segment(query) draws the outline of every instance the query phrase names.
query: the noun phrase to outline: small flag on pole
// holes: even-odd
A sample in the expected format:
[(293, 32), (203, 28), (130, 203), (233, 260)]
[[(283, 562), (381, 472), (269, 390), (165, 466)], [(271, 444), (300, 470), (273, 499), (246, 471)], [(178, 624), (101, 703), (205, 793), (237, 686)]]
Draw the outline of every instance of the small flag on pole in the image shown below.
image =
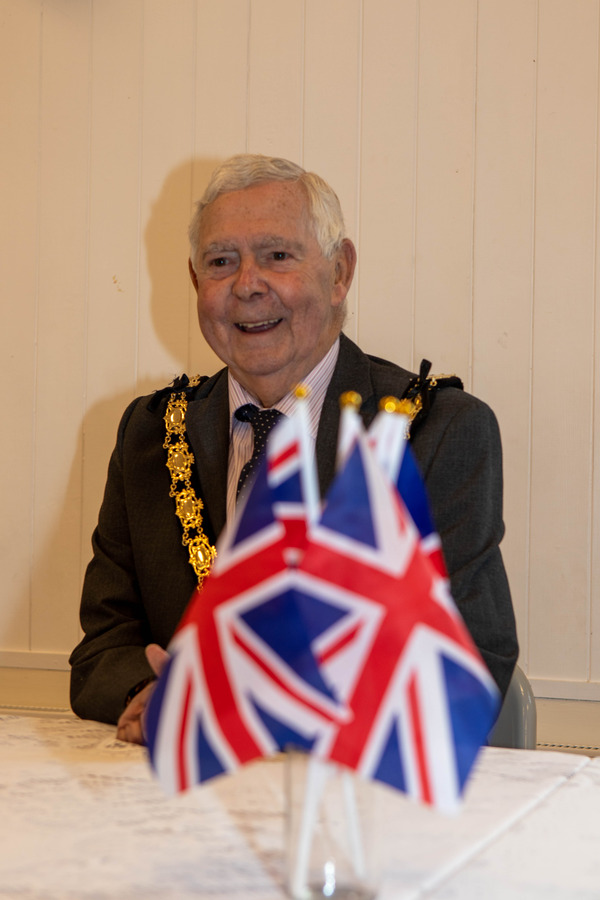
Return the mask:
[[(447, 579), (440, 575), (423, 549), (421, 538), (400, 497), (378, 465), (365, 437), (359, 439), (346, 465), (332, 487), (323, 515), (311, 534), (302, 565), (303, 572), (328, 584), (339, 603), (361, 604), (363, 612), (356, 629), (355, 641), (359, 640), (363, 628), (377, 622), (354, 666), (343, 666), (338, 689), (352, 714), (347, 723), (341, 724), (325, 756), (448, 812), (455, 809), (480, 746), (485, 742), (498, 710), (499, 694), (449, 594)], [(344, 691), (351, 671), (353, 688)]]

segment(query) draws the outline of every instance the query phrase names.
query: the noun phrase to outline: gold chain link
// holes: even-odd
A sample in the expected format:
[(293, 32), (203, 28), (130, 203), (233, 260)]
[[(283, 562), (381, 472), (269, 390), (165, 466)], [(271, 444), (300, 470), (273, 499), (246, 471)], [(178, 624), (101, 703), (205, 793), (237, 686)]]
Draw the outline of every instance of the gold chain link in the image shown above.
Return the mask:
[[(200, 587), (208, 574), (216, 556), (216, 548), (211, 545), (202, 528), (202, 516), (203, 502), (195, 494), (191, 481), (194, 457), (187, 443), (185, 429), (185, 419), (188, 405), (185, 392), (171, 394), (165, 414), (166, 437), (163, 446), (167, 453), (167, 464), (171, 477), (171, 485), (169, 496), (175, 499), (175, 511), (183, 529), (182, 544), (188, 548), (189, 560), (196, 575)], [(189, 385), (194, 386), (200, 382), (197, 376), (190, 380)]]

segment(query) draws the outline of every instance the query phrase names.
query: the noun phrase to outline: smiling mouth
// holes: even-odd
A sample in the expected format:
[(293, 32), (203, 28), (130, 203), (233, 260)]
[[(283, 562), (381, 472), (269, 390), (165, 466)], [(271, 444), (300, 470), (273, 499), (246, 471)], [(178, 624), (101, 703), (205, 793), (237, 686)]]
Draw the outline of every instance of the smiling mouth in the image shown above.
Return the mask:
[(252, 323), (240, 322), (235, 322), (235, 327), (239, 330), (245, 333), (257, 333), (267, 331), (278, 325), (283, 320), (279, 318), (274, 319), (270, 319)]

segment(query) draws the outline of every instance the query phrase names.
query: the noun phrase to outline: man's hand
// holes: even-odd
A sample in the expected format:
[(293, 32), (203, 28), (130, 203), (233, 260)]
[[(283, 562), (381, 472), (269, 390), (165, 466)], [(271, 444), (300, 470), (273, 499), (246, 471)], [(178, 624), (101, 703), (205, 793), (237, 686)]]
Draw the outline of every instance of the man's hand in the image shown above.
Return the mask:
[[(129, 703), (120, 717), (117, 726), (117, 739), (142, 745), (145, 744), (143, 729), (143, 715), (152, 692), (155, 686), (155, 682), (151, 682), (144, 687)], [(160, 674), (169, 658), (168, 653), (157, 644), (149, 644), (145, 650), (148, 661), (156, 675)]]

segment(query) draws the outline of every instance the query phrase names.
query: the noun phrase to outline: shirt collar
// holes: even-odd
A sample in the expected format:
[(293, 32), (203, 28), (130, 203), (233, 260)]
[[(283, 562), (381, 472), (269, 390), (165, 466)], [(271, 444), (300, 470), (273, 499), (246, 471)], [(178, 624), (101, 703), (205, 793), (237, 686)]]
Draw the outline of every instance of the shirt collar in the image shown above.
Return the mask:
[[(337, 362), (340, 341), (338, 336), (329, 350), (320, 361), (301, 382), (308, 389), (307, 404), (309, 428), (311, 436), (316, 439), (320, 416), (326, 392)], [(256, 397), (250, 394), (235, 378), (228, 369), (229, 404), (230, 422), (230, 437), (233, 427), (239, 422), (234, 416), (236, 410), (241, 406), (247, 403), (253, 403), (262, 408)], [(296, 400), (294, 390), (292, 390), (273, 406), (285, 415), (290, 415), (294, 408)]]

